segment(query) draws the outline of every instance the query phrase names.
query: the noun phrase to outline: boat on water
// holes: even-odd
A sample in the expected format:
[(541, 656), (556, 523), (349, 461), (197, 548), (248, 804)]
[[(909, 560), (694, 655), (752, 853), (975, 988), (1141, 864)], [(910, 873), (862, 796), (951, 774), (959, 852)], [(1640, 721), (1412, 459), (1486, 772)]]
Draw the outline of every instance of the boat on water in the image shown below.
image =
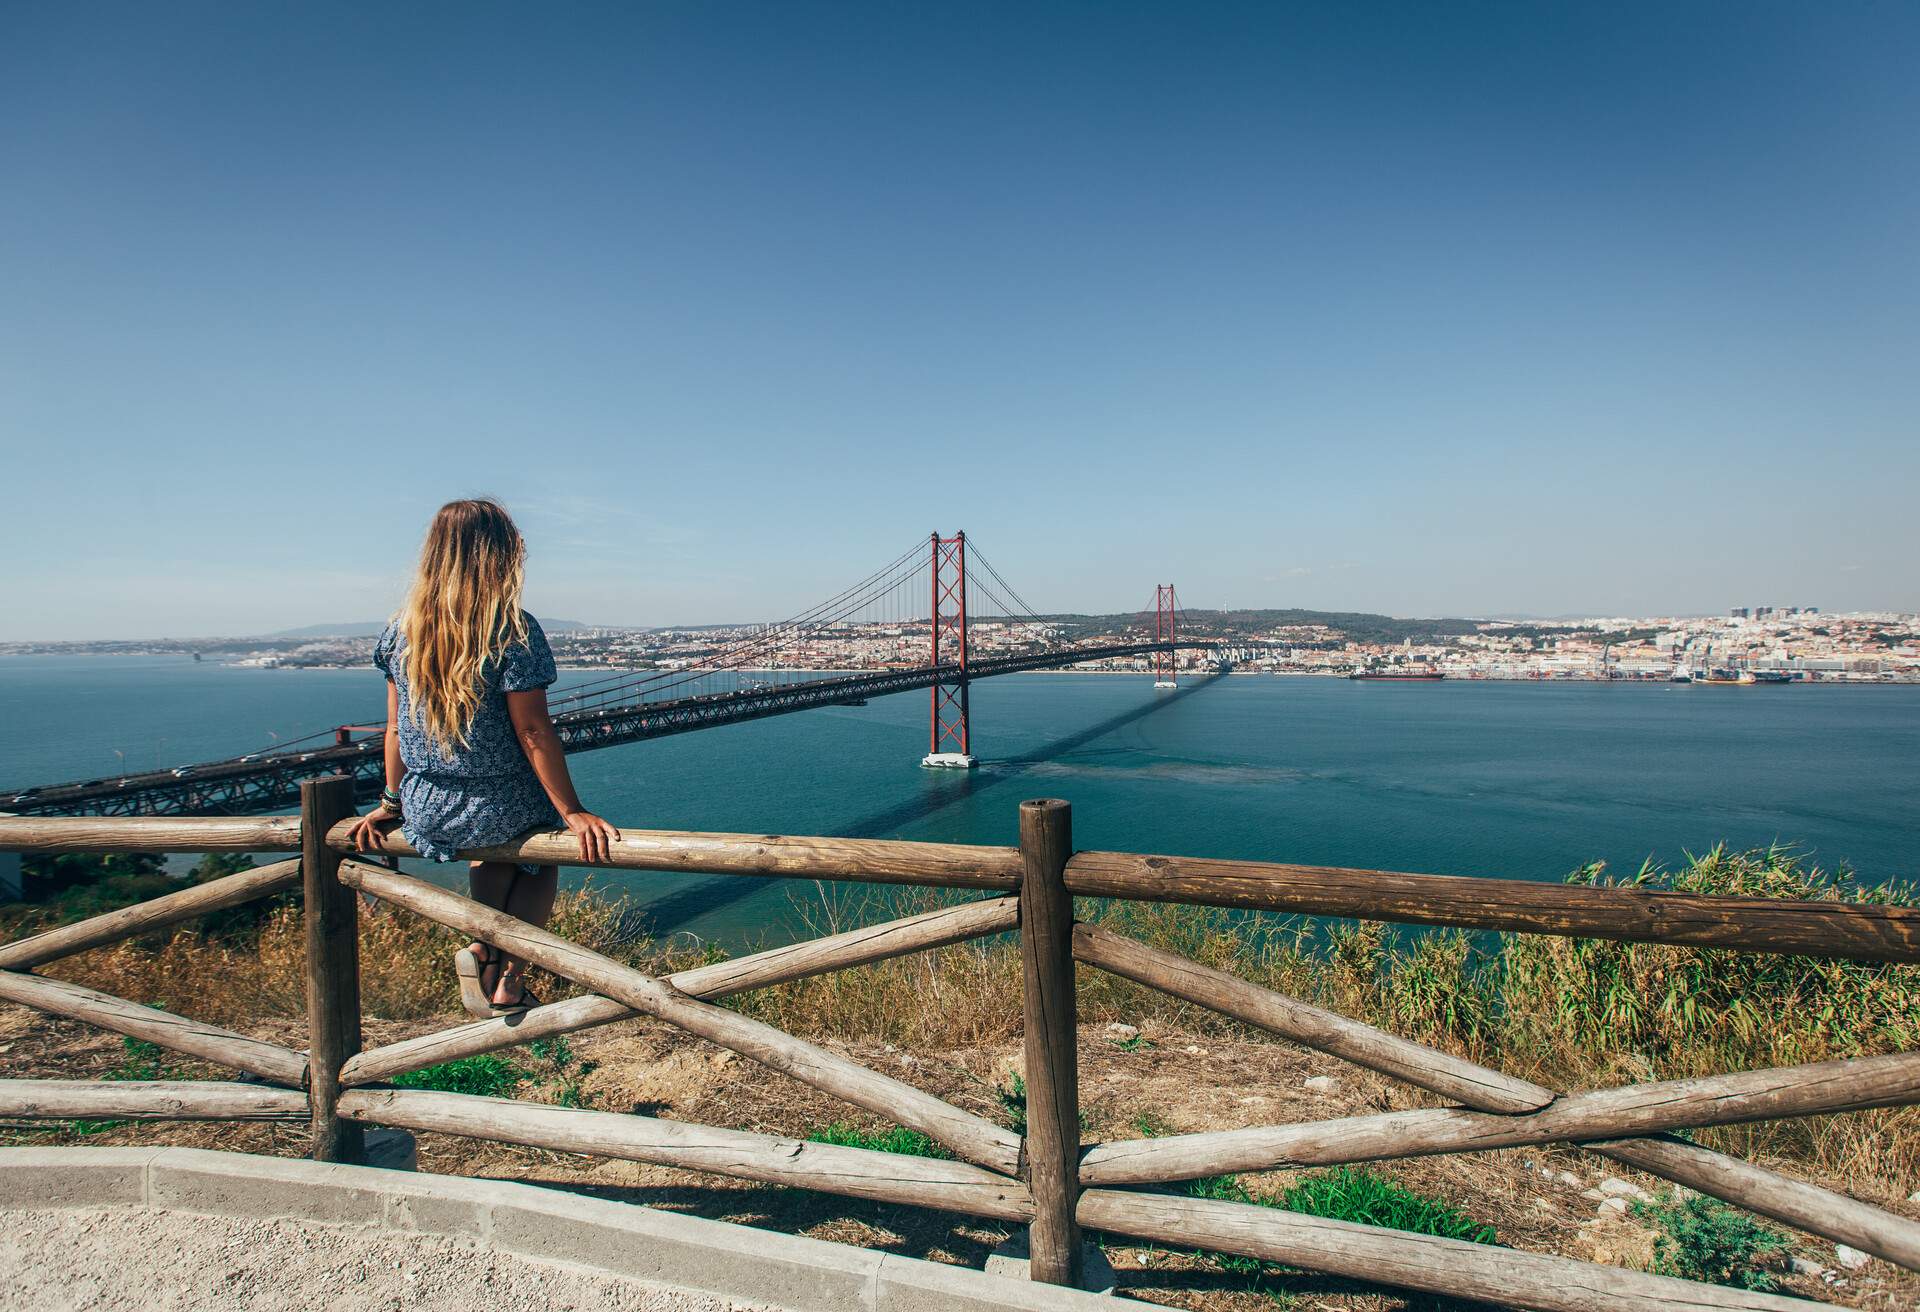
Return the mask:
[(1354, 680), (1424, 681), (1440, 680), (1447, 677), (1445, 673), (1437, 669), (1430, 668), (1408, 669), (1394, 669), (1385, 668), (1356, 670), (1345, 676)]
[(1712, 667), (1703, 672), (1695, 672), (1691, 681), (1695, 683), (1719, 686), (1783, 685), (1794, 682), (1791, 672), (1769, 669), (1736, 669), (1728, 667)]

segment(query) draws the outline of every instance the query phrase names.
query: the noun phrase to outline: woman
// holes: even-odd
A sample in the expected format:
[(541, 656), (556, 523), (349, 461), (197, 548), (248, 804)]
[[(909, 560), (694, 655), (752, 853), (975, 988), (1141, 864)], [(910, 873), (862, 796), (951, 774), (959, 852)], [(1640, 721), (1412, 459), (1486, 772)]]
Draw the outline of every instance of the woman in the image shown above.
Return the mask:
[[(580, 805), (548, 710), (545, 689), (557, 678), (551, 651), (538, 622), (521, 609), (525, 544), (503, 507), (488, 499), (454, 501), (440, 508), (429, 529), (406, 605), (376, 643), (373, 661), (389, 677), (385, 753), (386, 786), (380, 804), (352, 830), (358, 850), (374, 850), (395, 822), (417, 853), (437, 861), (453, 860), (459, 850), (499, 845), (531, 829), (564, 826), (578, 836), (584, 859), (604, 860), (619, 831)], [(538, 1004), (524, 982), (525, 961), (477, 941), (455, 955), (463, 1003), (475, 1015), (490, 1016)], [(555, 903), (558, 867), (490, 861), (471, 862), (471, 895), (478, 902), (543, 926)]]

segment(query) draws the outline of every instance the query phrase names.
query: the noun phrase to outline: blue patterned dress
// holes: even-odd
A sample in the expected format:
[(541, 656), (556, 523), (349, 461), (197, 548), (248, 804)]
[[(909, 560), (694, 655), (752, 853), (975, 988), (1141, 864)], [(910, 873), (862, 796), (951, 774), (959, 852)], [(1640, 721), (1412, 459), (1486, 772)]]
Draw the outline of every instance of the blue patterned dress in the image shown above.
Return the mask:
[(440, 862), (455, 859), (457, 851), (500, 844), (534, 828), (558, 828), (562, 820), (538, 780), (511, 724), (505, 693), (548, 687), (558, 677), (549, 645), (538, 621), (523, 612), (528, 634), (526, 642), (512, 646), (483, 668), (484, 690), (464, 748), (456, 746), (451, 757), (440, 754), (411, 717), (404, 637), (391, 622), (377, 642), (372, 660), (397, 688), (399, 748), (406, 772), (400, 785), (403, 835), (420, 855)]

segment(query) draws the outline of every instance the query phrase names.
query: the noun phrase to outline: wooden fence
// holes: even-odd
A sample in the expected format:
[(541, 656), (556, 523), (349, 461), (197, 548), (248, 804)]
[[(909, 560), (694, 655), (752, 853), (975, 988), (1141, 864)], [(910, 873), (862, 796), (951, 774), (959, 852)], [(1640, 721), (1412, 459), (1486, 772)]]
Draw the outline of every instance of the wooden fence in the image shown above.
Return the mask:
[[(0, 1114), (11, 1117), (307, 1120), (316, 1159), (356, 1161), (367, 1123), (634, 1160), (1028, 1225), (1034, 1280), (1077, 1282), (1083, 1228), (1159, 1243), (1215, 1249), (1375, 1283), (1526, 1308), (1793, 1309), (1806, 1302), (1559, 1258), (1188, 1196), (1165, 1186), (1216, 1174), (1563, 1142), (1919, 1271), (1920, 1223), (1685, 1141), (1680, 1129), (1920, 1103), (1920, 1052), (1564, 1094), (1405, 1039), (1073, 918), (1073, 896), (1167, 901), (1409, 923), (1814, 955), (1868, 962), (1920, 962), (1920, 911), (1890, 906), (1755, 899), (1074, 850), (1066, 802), (1023, 803), (1017, 847), (625, 830), (604, 867), (984, 890), (993, 897), (655, 978), (524, 922), (351, 852), (352, 783), (341, 777), (304, 784), (300, 817), (172, 819), (0, 818), (0, 852), (299, 851), (298, 856), (0, 946), (0, 998), (77, 1019), (247, 1073), (256, 1082), (0, 1080)], [(1082, 1145), (1078, 1121), (1075, 963), (1098, 968), (1419, 1087), (1459, 1105), (1315, 1122)], [(953, 1160), (913, 1157), (651, 1118), (389, 1086), (394, 1077), (438, 1063), (635, 1016), (648, 1014), (946, 1145)], [(1022, 950), (1028, 1111), (1025, 1136), (717, 1003), (729, 995), (1013, 930)], [(296, 886), (304, 889), (310, 1035), (306, 1054), (31, 972), (53, 960)], [(367, 1050), (360, 1041), (356, 892), (508, 950), (589, 991), (585, 995)], [(539, 833), (467, 857), (582, 865), (570, 835)], [(410, 853), (395, 834), (385, 853)]]

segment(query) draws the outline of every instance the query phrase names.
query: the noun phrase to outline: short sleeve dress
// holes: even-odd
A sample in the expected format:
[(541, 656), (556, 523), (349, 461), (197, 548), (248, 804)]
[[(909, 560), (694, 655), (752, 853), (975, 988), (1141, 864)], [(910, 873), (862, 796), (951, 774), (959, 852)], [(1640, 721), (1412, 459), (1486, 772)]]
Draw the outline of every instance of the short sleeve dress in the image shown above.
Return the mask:
[(505, 693), (548, 687), (558, 676), (551, 651), (539, 622), (525, 613), (527, 641), (508, 648), (483, 668), (485, 687), (464, 748), (455, 746), (452, 756), (441, 755), (412, 717), (406, 667), (406, 641), (396, 622), (388, 625), (376, 644), (372, 661), (396, 685), (400, 755), (407, 771), (400, 785), (403, 835), (420, 855), (437, 861), (451, 861), (459, 850), (501, 844), (531, 829), (558, 827), (562, 820), (538, 780), (511, 725)]

